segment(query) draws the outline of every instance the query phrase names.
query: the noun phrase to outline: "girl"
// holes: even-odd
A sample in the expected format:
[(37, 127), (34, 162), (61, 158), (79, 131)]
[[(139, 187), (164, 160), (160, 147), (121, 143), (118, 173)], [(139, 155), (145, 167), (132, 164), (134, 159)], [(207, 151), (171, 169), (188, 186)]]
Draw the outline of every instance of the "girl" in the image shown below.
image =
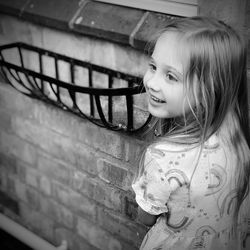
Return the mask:
[(246, 71), (246, 53), (243, 39), (230, 27), (220, 21), (208, 18), (195, 17), (174, 20), (158, 35), (144, 80), (144, 84), (148, 95), (148, 110), (155, 118), (161, 130), (161, 136), (147, 148), (142, 158), (137, 176), (132, 186), (136, 195), (136, 200), (139, 206), (138, 210), (139, 218), (146, 225), (153, 226), (144, 238), (140, 249), (146, 250), (159, 249), (170, 250), (200, 249), (223, 250), (250, 249), (247, 245), (247, 232), (250, 222), (248, 215), (249, 206), (250, 142), (249, 138)]

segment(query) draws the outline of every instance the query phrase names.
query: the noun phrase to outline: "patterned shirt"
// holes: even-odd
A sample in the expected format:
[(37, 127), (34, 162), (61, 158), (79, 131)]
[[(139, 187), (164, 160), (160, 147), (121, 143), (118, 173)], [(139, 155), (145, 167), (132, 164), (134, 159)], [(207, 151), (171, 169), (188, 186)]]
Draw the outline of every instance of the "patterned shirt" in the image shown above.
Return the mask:
[(132, 186), (136, 195), (136, 200), (139, 206), (145, 211), (153, 215), (161, 215), (157, 220), (156, 224), (152, 227), (145, 237), (140, 249), (146, 250), (158, 249), (173, 250), (196, 249), (227, 250), (250, 249), (250, 243), (247, 248), (243, 248), (246, 243), (249, 219), (248, 215), (249, 205), (249, 196), (244, 202), (240, 209), (238, 222), (237, 233), (235, 233), (235, 216), (234, 211), (236, 199), (236, 192), (235, 179), (237, 168), (237, 161), (235, 153), (218, 136), (214, 135), (202, 146), (191, 146), (165, 142), (160, 142), (149, 147), (145, 155), (144, 169), (140, 175)]

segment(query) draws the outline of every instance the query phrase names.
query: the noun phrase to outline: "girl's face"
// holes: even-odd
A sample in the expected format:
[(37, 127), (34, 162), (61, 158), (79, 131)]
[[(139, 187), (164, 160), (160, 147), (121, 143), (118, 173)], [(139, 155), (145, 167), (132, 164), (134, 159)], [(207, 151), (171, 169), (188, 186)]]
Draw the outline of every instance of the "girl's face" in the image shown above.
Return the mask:
[(190, 94), (186, 95), (184, 84), (185, 65), (183, 65), (186, 60), (186, 53), (182, 53), (183, 49), (183, 45), (178, 40), (180, 38), (177, 33), (171, 32), (163, 33), (156, 43), (152, 56), (149, 62), (149, 66), (144, 78), (144, 83), (148, 96), (148, 111), (154, 116), (160, 118), (171, 118), (180, 116), (189, 111), (190, 111), (190, 107), (194, 106), (195, 101), (193, 95)]

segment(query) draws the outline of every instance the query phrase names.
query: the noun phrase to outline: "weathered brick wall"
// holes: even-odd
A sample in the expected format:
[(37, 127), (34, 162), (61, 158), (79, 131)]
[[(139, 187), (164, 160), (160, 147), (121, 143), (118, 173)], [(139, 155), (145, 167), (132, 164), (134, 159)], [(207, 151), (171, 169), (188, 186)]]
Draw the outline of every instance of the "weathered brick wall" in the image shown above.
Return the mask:
[(132, 198), (130, 187), (131, 179), (136, 166), (135, 161), (137, 154), (140, 149), (141, 142), (134, 139), (96, 126), (71, 114), (27, 97), (18, 93), (6, 84), (0, 83), (0, 164), (1, 170), (0, 187), (1, 198), (0, 202), (2, 211), (33, 231), (55, 244), (66, 238), (69, 242), (71, 249), (134, 249), (139, 243), (145, 232), (145, 228), (136, 223), (136, 206)]
[[(59, 245), (64, 238), (69, 242), (69, 249), (77, 250), (82, 249), (137, 249), (147, 229), (137, 222), (137, 206), (133, 198), (131, 187), (131, 183), (136, 167), (136, 159), (143, 143), (136, 138), (102, 128), (76, 116), (40, 101), (32, 99), (20, 94), (1, 79), (0, 87), (0, 211), (55, 245)], [(2, 44), (17, 41), (22, 41), (82, 60), (87, 60), (100, 65), (136, 75), (140, 75), (143, 69), (144, 57), (138, 52), (112, 44), (84, 37), (80, 37), (24, 22), (12, 17), (1, 15), (0, 20), (0, 36)], [(103, 55), (103, 47), (109, 57)], [(36, 67), (31, 59), (30, 65)], [(47, 68), (50, 73), (49, 63)]]

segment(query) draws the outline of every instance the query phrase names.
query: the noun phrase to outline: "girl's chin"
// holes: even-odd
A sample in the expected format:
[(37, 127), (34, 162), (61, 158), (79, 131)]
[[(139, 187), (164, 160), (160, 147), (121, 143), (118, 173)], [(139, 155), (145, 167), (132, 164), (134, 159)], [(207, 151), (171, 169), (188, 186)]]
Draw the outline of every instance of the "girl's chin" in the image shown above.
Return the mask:
[(149, 104), (148, 106), (148, 112), (153, 116), (159, 118), (171, 118), (171, 115), (167, 113), (165, 109), (164, 111), (157, 108), (158, 109), (151, 107)]

